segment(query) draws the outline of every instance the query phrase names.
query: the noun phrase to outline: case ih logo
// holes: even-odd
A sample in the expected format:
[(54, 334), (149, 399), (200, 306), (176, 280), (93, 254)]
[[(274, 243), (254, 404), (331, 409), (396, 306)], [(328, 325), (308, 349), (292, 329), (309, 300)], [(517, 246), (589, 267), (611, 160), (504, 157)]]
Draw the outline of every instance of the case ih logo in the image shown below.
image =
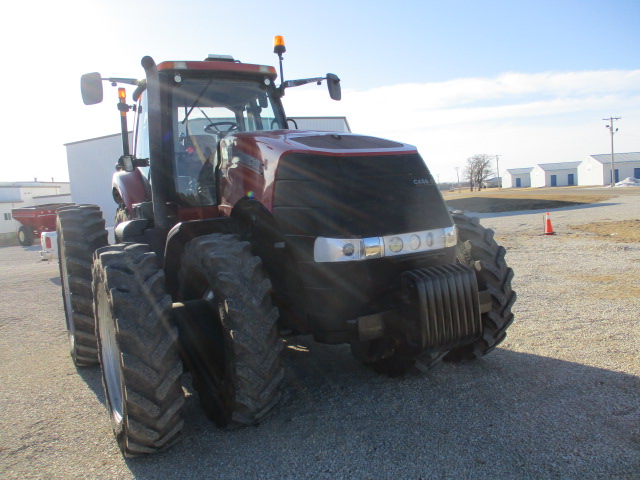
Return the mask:
[(431, 183), (429, 179), (425, 178), (421, 178), (423, 179), (414, 179), (413, 181), (414, 185), (426, 185)]

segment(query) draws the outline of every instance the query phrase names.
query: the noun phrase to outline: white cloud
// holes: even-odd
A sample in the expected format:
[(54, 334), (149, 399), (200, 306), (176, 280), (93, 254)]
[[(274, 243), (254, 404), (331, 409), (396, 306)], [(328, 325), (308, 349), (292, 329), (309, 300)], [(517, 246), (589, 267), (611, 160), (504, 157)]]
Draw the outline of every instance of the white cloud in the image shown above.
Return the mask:
[(547, 162), (580, 161), (590, 154), (608, 152), (610, 148), (609, 134), (602, 119), (611, 115), (622, 117), (615, 139), (617, 151), (640, 151), (640, 70), (627, 71), (599, 71), (527, 74), (507, 73), (494, 78), (470, 78), (431, 83), (394, 85), (363, 91), (345, 87), (341, 103), (332, 102), (323, 88), (290, 90), (285, 98), (288, 115), (345, 115), (354, 132), (395, 139), (416, 145), (434, 173), (441, 173), (442, 180), (455, 178), (454, 166), (462, 166), (466, 158), (476, 153), (501, 154), (501, 170)]
[[(403, 141), (417, 146), (432, 171), (444, 181), (455, 179), (455, 166), (462, 166), (468, 157), (477, 153), (501, 154), (500, 169), (530, 166), (544, 162), (581, 161), (589, 154), (610, 152), (610, 137), (602, 118), (613, 116), (623, 117), (616, 125), (621, 129), (615, 136), (616, 151), (640, 151), (640, 70), (623, 71), (551, 72), (532, 74), (508, 73), (492, 78), (469, 78), (438, 82), (393, 85), (362, 91), (343, 84), (343, 101), (330, 101), (325, 87), (309, 86), (289, 89), (283, 100), (289, 116), (314, 116), (331, 115), (346, 116), (354, 132)], [(96, 106), (86, 107), (80, 102), (77, 74), (72, 81), (55, 77), (38, 77), (34, 84), (22, 89), (23, 95), (10, 98), (10, 110), (23, 115), (19, 125), (37, 125), (40, 153), (20, 162), (11, 162), (2, 174), (4, 181), (29, 179), (35, 177), (63, 179), (67, 177), (64, 143), (119, 132), (114, 92), (108, 89), (106, 95), (114, 98)], [(6, 152), (7, 158), (24, 158), (24, 149), (32, 140), (29, 129), (15, 129), (15, 120), (5, 119), (5, 124), (14, 137)], [(45, 105), (58, 120), (43, 127), (38, 124), (39, 116), (28, 104)]]

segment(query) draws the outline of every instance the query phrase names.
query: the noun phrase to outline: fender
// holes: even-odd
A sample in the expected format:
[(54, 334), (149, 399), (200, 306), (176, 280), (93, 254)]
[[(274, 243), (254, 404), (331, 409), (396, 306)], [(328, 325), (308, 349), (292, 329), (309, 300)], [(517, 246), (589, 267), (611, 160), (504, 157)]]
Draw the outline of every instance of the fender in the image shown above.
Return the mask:
[(224, 217), (205, 220), (195, 220), (182, 222), (175, 225), (169, 232), (167, 237), (163, 262), (163, 267), (167, 292), (175, 299), (178, 292), (178, 274), (181, 264), (180, 260), (186, 244), (191, 240), (197, 237), (213, 233), (238, 233), (238, 227), (236, 221), (228, 217)]
[(134, 218), (134, 214), (133, 205), (144, 202), (148, 200), (146, 181), (147, 181), (139, 170), (136, 169), (131, 172), (119, 171), (115, 173), (112, 178), (112, 191), (114, 200), (118, 205), (123, 203), (130, 218)]
[(272, 298), (280, 313), (280, 324), (282, 328), (301, 333), (307, 333), (311, 331), (306, 315), (307, 309), (307, 303), (300, 279), (300, 274), (297, 263), (293, 257), (282, 230), (277, 221), (262, 203), (254, 198), (244, 197), (236, 203), (231, 214), (231, 219), (235, 220), (240, 235), (251, 243), (252, 253), (261, 258), (263, 267), (266, 271), (272, 283)]

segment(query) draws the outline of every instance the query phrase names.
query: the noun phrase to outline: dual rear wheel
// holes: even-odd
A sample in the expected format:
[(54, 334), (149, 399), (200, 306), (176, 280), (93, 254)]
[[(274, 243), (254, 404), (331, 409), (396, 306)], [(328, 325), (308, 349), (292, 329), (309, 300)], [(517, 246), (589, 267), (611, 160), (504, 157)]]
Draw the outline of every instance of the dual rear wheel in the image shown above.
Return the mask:
[[(266, 417), (279, 400), (283, 372), (279, 358), (282, 347), (275, 324), (279, 314), (270, 299), (271, 284), (262, 271), (261, 261), (250, 253), (250, 245), (233, 235), (209, 235), (195, 239), (188, 244), (183, 256), (180, 274), (180, 296), (188, 307), (172, 306), (156, 256), (146, 245), (134, 244), (107, 245), (107, 235), (100, 210), (94, 206), (73, 206), (58, 212), (58, 235), (62, 290), (72, 359), (77, 366), (100, 364), (110, 420), (119, 446), (125, 456), (136, 456), (165, 448), (176, 440), (183, 425), (181, 410), (184, 403), (181, 379), (183, 368), (181, 354), (190, 364), (195, 385), (206, 413), (221, 426), (230, 427), (255, 424)], [(199, 351), (180, 348), (174, 313), (177, 318), (187, 319), (205, 329), (211, 335), (201, 340), (207, 345)]]
[[(183, 368), (181, 356), (190, 370), (204, 410), (218, 425), (229, 428), (257, 423), (266, 417), (279, 400), (283, 371), (278, 358), (282, 347), (274, 325), (279, 314), (270, 301), (271, 284), (262, 272), (260, 260), (251, 254), (249, 244), (231, 235), (209, 235), (192, 240), (185, 249), (180, 274), (180, 295), (183, 303), (173, 305), (164, 285), (164, 276), (155, 256), (145, 245), (121, 244), (99, 249), (94, 255), (93, 272), (93, 295), (98, 337), (98, 349), (111, 422), (118, 444), (125, 455), (134, 456), (165, 448), (176, 439), (183, 425), (180, 411), (184, 402), (181, 379)], [(177, 342), (180, 328), (183, 341)]]

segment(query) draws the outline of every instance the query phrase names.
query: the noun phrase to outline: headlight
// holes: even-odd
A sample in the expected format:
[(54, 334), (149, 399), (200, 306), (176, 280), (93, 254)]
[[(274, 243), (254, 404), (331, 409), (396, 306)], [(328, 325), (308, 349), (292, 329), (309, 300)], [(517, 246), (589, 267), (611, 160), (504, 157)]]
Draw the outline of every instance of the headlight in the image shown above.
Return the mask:
[(445, 228), (443, 229), (445, 238), (445, 247), (451, 247), (456, 246), (457, 242), (457, 228), (454, 224), (454, 226)]
[(323, 237), (316, 238), (314, 246), (314, 261), (319, 262), (334, 262), (355, 261), (417, 253), (441, 249), (455, 246), (457, 242), (456, 226), (443, 228), (378, 237), (340, 239)]
[(363, 239), (336, 239), (323, 237), (319, 237), (315, 239), (314, 250), (314, 260), (317, 262), (337, 262), (359, 260), (364, 249)]

